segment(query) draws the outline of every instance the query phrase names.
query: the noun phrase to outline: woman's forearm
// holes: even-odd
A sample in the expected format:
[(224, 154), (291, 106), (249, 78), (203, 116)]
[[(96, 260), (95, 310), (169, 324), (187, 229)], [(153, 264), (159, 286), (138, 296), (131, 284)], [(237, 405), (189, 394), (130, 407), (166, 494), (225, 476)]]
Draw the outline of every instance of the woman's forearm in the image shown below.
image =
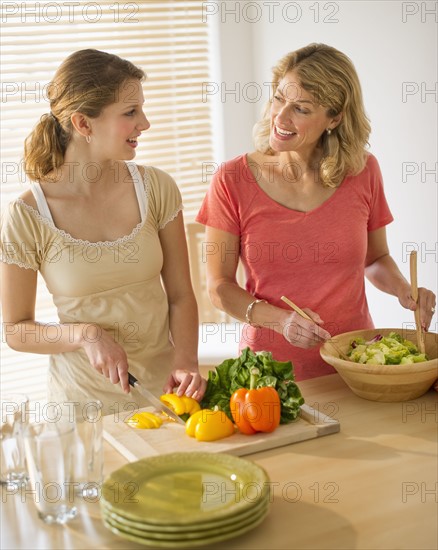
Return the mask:
[(370, 282), (380, 290), (389, 294), (397, 297), (401, 305), (405, 308), (414, 311), (419, 306), (419, 321), (424, 330), (428, 330), (430, 326), (432, 318), (435, 312), (436, 302), (436, 296), (432, 291), (422, 287), (418, 287), (418, 297), (416, 301), (412, 297), (410, 284), (403, 276), (392, 258), (387, 254), (385, 254), (366, 267), (365, 273)]
[(196, 301), (192, 293), (188, 293), (183, 295), (174, 301), (169, 303), (169, 317), (170, 331), (175, 349), (175, 368), (188, 369), (198, 368), (198, 358), (197, 354), (198, 342), (198, 315)]
[(402, 274), (392, 257), (388, 254), (387, 254), (380, 257), (365, 268), (365, 274), (367, 278), (375, 287), (384, 292), (397, 297), (400, 297), (410, 286), (408, 282)]
[(7, 322), (3, 322), (3, 331), (4, 339), (10, 347), (16, 351), (40, 354), (53, 354), (74, 351), (82, 347), (84, 342), (89, 341), (96, 341), (99, 337), (99, 329), (96, 325), (85, 323), (41, 323), (31, 320), (25, 320), (17, 323)]
[[(246, 314), (249, 306), (256, 298), (242, 288), (235, 282), (225, 280), (216, 282), (210, 289), (210, 297), (214, 306), (233, 317), (242, 321), (247, 321)], [(288, 312), (282, 309), (261, 301), (252, 307), (251, 312), (251, 320), (252, 324), (262, 326), (276, 331), (282, 334), (284, 325), (288, 319)]]
[(314, 321), (304, 319), (294, 311), (286, 310), (263, 301), (255, 303), (251, 309), (247, 309), (256, 298), (240, 287), (236, 282), (229, 280), (217, 280), (214, 285), (210, 285), (210, 294), (213, 304), (233, 316), (243, 321), (250, 321), (251, 325), (270, 329), (280, 334), (291, 344), (297, 347), (308, 348), (320, 343), (329, 338), (330, 334), (320, 326), (323, 322), (318, 313), (307, 310)]

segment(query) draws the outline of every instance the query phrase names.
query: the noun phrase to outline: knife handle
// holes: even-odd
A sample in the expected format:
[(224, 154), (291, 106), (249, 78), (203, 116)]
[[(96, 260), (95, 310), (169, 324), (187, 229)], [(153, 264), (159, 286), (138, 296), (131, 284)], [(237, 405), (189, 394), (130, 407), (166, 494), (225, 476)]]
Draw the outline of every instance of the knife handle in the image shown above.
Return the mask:
[(135, 385), (138, 381), (132, 374), (128, 372), (128, 380), (129, 384), (133, 387), (135, 387)]

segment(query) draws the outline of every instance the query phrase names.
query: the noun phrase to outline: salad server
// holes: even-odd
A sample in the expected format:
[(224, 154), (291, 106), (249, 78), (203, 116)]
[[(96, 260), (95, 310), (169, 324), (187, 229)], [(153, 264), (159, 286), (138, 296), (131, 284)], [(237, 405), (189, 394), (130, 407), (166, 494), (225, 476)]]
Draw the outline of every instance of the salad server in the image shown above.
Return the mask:
[(411, 251), (410, 256), (410, 268), (411, 290), (411, 295), (413, 299), (416, 303), (417, 307), (414, 313), (415, 319), (417, 339), (417, 344), (419, 349), (421, 353), (425, 353), (425, 349), (424, 334), (421, 327), (420, 320), (420, 314), (418, 304), (418, 297), (417, 274), (417, 251)]

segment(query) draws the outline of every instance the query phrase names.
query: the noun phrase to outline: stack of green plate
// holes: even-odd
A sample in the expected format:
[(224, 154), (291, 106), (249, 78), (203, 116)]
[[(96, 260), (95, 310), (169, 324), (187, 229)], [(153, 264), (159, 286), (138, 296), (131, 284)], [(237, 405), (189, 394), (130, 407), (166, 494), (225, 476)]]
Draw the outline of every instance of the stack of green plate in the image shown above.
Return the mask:
[(114, 472), (106, 479), (102, 488), (101, 509), (104, 525), (117, 535), (129, 540), (155, 547), (181, 548), (199, 546), (224, 540), (243, 534), (258, 525), (268, 513), (270, 496), (269, 478), (264, 470), (252, 462), (226, 454), (194, 453), (175, 453), (147, 458), (128, 464)]

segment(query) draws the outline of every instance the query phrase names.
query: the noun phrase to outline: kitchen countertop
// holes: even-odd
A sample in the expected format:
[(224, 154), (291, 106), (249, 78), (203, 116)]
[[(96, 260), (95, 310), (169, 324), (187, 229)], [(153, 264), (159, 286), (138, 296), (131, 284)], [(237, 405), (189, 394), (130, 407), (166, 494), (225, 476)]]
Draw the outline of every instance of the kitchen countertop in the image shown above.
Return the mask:
[[(298, 383), (308, 405), (340, 421), (341, 429), (339, 433), (245, 456), (267, 470), (272, 483), (272, 502), (269, 515), (258, 527), (242, 536), (209, 546), (211, 550), (228, 549), (367, 549), (436, 549), (438, 541), (437, 505), (438, 501), (438, 395), (433, 389), (421, 398), (403, 403), (384, 403), (368, 401), (355, 396), (336, 374)], [(98, 503), (83, 503), (76, 518), (64, 526), (46, 526), (37, 517), (31, 492), (11, 495), (2, 486), (1, 525), (1, 549), (138, 549), (147, 547), (121, 539), (106, 529), (101, 522)], [(105, 473), (111, 472), (127, 462), (120, 454), (105, 442)]]

